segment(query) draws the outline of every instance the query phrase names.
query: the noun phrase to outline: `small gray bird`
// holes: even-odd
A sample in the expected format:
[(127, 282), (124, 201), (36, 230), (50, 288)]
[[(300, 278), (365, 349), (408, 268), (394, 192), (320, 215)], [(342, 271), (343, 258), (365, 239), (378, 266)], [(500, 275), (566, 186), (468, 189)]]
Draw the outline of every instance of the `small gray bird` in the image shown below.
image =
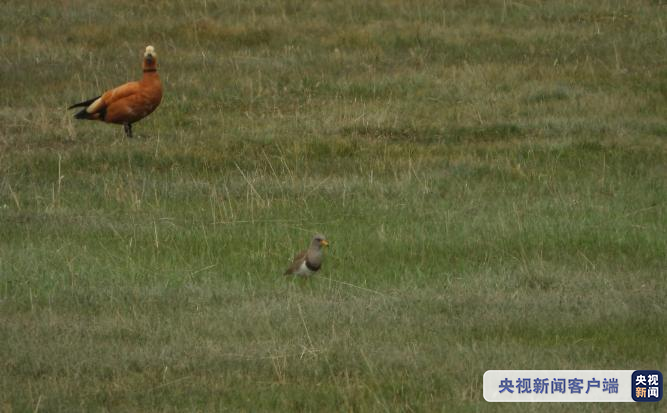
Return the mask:
[(323, 258), (323, 247), (330, 245), (323, 234), (317, 234), (313, 237), (308, 249), (301, 252), (295, 256), (293, 261), (289, 268), (285, 271), (284, 275), (311, 276), (321, 268)]

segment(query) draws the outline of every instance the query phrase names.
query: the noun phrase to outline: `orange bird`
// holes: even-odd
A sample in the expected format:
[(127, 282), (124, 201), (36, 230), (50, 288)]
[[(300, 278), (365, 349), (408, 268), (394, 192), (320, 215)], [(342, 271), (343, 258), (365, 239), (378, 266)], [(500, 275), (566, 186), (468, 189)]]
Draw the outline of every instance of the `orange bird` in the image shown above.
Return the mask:
[(148, 45), (145, 50), (143, 64), (143, 75), (140, 81), (129, 82), (110, 90), (99, 96), (73, 105), (68, 108), (85, 107), (73, 116), (77, 119), (98, 120), (105, 122), (124, 125), (124, 130), (128, 138), (132, 138), (132, 124), (151, 114), (160, 104), (162, 97), (162, 88), (160, 78), (157, 72), (157, 55), (153, 46)]

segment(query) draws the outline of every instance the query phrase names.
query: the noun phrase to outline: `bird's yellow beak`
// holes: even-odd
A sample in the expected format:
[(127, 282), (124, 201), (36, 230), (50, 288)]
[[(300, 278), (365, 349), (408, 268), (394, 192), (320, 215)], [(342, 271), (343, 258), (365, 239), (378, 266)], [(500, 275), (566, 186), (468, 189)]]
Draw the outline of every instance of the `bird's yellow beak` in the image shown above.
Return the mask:
[(323, 239), (323, 240), (320, 241), (320, 244), (323, 246), (329, 246), (329, 242), (328, 241)]

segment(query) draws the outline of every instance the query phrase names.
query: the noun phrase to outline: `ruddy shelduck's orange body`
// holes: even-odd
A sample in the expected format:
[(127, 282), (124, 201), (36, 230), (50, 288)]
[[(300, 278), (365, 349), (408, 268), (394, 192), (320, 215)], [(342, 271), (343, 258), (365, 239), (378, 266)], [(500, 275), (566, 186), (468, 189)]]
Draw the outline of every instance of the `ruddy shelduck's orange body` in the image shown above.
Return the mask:
[(79, 119), (98, 120), (109, 123), (122, 124), (128, 137), (132, 138), (132, 124), (151, 114), (160, 104), (162, 97), (162, 88), (159, 76), (157, 72), (157, 56), (153, 46), (147, 46), (144, 55), (143, 66), (143, 75), (140, 81), (130, 82), (110, 90), (95, 98), (72, 105), (68, 109), (79, 107), (85, 107), (81, 111), (75, 114), (75, 118)]

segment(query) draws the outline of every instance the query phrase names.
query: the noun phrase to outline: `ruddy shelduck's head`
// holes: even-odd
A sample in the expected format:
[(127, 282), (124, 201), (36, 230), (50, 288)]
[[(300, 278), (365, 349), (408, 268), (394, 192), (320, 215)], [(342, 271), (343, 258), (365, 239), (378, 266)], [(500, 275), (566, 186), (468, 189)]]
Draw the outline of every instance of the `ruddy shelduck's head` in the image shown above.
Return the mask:
[(152, 69), (156, 67), (157, 59), (157, 53), (156, 55), (155, 48), (151, 45), (150, 45), (146, 47), (144, 55), (144, 70), (148, 69)]
[(150, 61), (151, 60), (153, 60), (158, 57), (157, 56), (155, 49), (152, 45), (150, 45), (146, 47), (144, 55), (144, 58)]

